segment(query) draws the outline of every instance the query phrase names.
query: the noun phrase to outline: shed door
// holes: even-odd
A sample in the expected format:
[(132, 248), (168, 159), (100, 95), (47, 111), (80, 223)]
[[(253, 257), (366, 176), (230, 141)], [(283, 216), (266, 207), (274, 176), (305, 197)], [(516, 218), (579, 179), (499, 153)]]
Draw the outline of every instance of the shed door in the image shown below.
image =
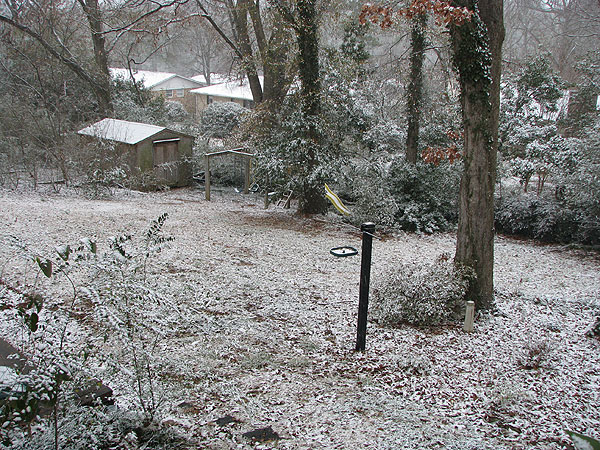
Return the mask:
[(179, 166), (179, 151), (178, 147), (179, 139), (175, 140), (156, 141), (153, 145), (154, 170), (157, 177), (169, 184), (175, 184), (178, 182)]

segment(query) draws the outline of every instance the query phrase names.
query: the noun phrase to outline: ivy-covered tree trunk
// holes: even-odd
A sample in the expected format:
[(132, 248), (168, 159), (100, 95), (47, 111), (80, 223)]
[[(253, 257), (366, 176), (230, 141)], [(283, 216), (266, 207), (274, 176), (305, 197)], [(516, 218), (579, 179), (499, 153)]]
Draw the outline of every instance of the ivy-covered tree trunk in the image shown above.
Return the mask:
[(407, 115), (408, 119), (406, 145), (406, 160), (411, 163), (416, 163), (418, 156), (419, 134), (423, 92), (423, 67), (425, 52), (426, 41), (425, 36), (425, 29), (427, 21), (427, 15), (423, 14), (417, 14), (412, 18), (411, 41), (410, 77), (407, 95)]
[(499, 101), (501, 66), (501, 51), (504, 33), (502, 0), (454, 0), (454, 6), (467, 7), (474, 12), (472, 19), (462, 24), (449, 25), (455, 63), (459, 76), (464, 133), (464, 172), (461, 180), (459, 218), (455, 262), (473, 268), (478, 278), (470, 284), (469, 299), (475, 301), (477, 309), (489, 309), (494, 306), (493, 287), (494, 243), (494, 196), (498, 142)]
[(299, 213), (321, 213), (326, 211), (327, 205), (323, 192), (324, 187), (316, 180), (313, 173), (319, 164), (318, 155), (319, 150), (322, 146), (322, 137), (318, 127), (319, 117), (321, 110), (320, 89), (321, 91), (318, 38), (318, 26), (317, 22), (315, 0), (297, 0), (297, 8), (298, 20), (295, 28), (299, 50), (299, 77), (301, 82), (302, 112), (307, 125), (307, 131), (303, 172), (305, 176), (302, 182), (302, 189), (299, 200)]

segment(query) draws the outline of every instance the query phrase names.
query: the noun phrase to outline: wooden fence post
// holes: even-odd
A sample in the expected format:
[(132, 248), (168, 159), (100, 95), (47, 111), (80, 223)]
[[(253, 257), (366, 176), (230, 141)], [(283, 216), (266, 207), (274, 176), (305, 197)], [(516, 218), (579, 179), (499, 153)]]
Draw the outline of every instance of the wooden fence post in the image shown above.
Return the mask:
[(205, 155), (205, 199), (210, 202), (210, 157), (209, 155)]

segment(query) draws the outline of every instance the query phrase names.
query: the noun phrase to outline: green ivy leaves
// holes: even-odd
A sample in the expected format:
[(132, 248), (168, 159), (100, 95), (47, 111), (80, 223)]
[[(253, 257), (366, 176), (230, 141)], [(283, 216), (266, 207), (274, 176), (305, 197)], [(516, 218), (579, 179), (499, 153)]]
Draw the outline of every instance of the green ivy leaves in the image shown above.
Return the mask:
[(44, 275), (49, 279), (52, 275), (52, 261), (48, 259), (44, 258), (36, 257), (35, 260)]
[(577, 450), (600, 450), (600, 441), (584, 435), (574, 432), (566, 430), (566, 432), (572, 440)]

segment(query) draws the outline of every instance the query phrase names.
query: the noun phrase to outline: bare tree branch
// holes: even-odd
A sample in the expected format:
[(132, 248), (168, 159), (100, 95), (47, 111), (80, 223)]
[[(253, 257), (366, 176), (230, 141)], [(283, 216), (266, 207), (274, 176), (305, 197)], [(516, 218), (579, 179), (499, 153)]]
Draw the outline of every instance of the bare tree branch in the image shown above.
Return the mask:
[(223, 39), (227, 44), (234, 52), (238, 58), (243, 59), (243, 55), (237, 45), (231, 40), (208, 12), (200, 0), (195, 0), (198, 6), (202, 12), (201, 16), (205, 19), (212, 25), (215, 30)]

